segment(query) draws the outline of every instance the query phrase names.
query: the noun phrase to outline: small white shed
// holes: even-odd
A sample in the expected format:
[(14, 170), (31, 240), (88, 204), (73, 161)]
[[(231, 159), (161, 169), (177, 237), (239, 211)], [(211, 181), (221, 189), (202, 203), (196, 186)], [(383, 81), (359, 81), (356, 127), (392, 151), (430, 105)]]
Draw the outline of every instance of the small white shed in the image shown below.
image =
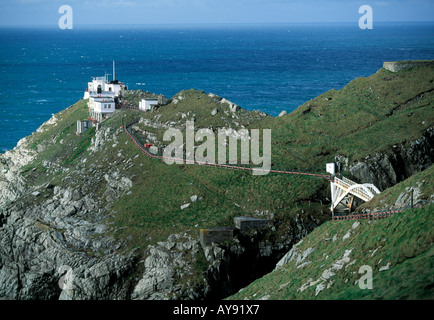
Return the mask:
[(146, 99), (142, 99), (139, 103), (139, 109), (143, 111), (148, 111), (152, 109), (152, 107), (159, 104), (159, 102), (157, 98), (144, 98)]

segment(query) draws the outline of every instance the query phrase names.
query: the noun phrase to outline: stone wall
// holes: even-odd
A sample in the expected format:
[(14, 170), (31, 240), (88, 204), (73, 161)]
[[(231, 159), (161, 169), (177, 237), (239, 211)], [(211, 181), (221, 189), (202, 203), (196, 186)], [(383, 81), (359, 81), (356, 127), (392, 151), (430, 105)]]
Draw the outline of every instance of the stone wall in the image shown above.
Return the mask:
[(83, 132), (89, 128), (90, 128), (94, 125), (92, 121), (90, 120), (77, 120), (77, 129), (76, 133), (79, 134), (83, 133)]
[(231, 240), (234, 238), (235, 228), (233, 227), (218, 227), (220, 228), (204, 229), (200, 229), (200, 242), (203, 246), (207, 246), (212, 244), (213, 243), (220, 243), (226, 241)]
[(434, 65), (434, 60), (419, 60), (415, 61), (404, 61), (388, 62), (384, 62), (382, 67), (392, 72), (398, 72), (403, 70), (406, 69), (424, 66), (430, 65)]
[(269, 220), (262, 219), (258, 218), (242, 216), (239, 217), (235, 217), (234, 220), (235, 226), (239, 229), (241, 233), (244, 233), (251, 229), (260, 229), (268, 226)]
[(236, 217), (235, 216), (234, 221), (235, 227), (223, 227), (208, 229), (200, 229), (200, 241), (203, 247), (213, 244), (211, 243), (221, 243), (228, 240), (232, 240), (236, 234), (240, 232), (244, 233), (251, 229), (260, 229), (268, 226), (269, 220), (251, 217), (244, 216)]

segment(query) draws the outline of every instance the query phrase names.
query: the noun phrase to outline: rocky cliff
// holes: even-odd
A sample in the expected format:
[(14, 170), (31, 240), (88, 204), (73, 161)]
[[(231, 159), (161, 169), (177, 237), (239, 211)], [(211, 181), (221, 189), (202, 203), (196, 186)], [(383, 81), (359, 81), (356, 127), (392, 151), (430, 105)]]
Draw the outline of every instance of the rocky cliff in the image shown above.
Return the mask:
[[(216, 247), (202, 248), (199, 242), (198, 232), (172, 233), (153, 242), (143, 234), (134, 239), (139, 244), (141, 236), (147, 244), (139, 249), (129, 245), (132, 236), (116, 237), (125, 227), (115, 226), (110, 217), (119, 216), (112, 204), (139, 191), (133, 189), (147, 165), (139, 157), (136, 147), (119, 126), (119, 121), (125, 114), (121, 110), (97, 131), (90, 129), (81, 135), (74, 134), (75, 119), (85, 113), (85, 102), (80, 102), (58, 114), (44, 124), (31, 136), (20, 141), (16, 148), (0, 156), (2, 172), (0, 202), (0, 297), (7, 299), (200, 299), (212, 297), (222, 298), (263, 271), (272, 268), (274, 262), (287, 250), (294, 241), (312, 230), (316, 224), (310, 218), (305, 224), (301, 218), (295, 230), (279, 244), (270, 242), (261, 232), (260, 240), (256, 234), (244, 239), (244, 243), (233, 244), (228, 247)], [(241, 269), (255, 266), (257, 261), (263, 261), (271, 260), (268, 266), (242, 274)], [(157, 121), (141, 121), (149, 128), (166, 128)], [(157, 142), (155, 133), (150, 133), (149, 138), (153, 137), (153, 143)], [(202, 202), (202, 197), (194, 196), (194, 201)]]
[[(120, 126), (135, 121), (133, 131), (141, 143), (151, 143), (163, 147), (163, 132), (170, 127), (185, 129), (185, 120), (194, 120), (198, 128), (235, 129), (267, 128), (273, 131), (273, 167), (310, 172), (324, 172), (325, 163), (337, 160), (346, 172), (361, 182), (373, 182), (383, 190), (418, 172), (424, 172), (433, 162), (433, 66), (424, 67), (392, 73), (383, 69), (369, 78), (356, 80), (340, 91), (331, 91), (306, 103), (292, 113), (273, 118), (257, 111), (247, 111), (221, 97), (195, 90), (182, 91), (171, 99), (167, 105), (149, 113), (132, 110), (118, 110), (97, 129), (92, 128), (77, 136), (75, 130), (77, 121), (87, 117), (86, 101), (81, 101), (54, 116), (30, 136), (21, 140), (14, 149), (0, 155), (0, 297), (8, 299), (192, 299), (223, 298), (273, 269), (275, 265), (296, 243), (329, 218), (329, 185), (328, 180), (305, 176), (287, 176), (274, 174), (258, 177), (245, 172), (200, 166), (170, 165), (146, 157)], [(199, 229), (231, 225), (235, 216), (253, 216), (270, 220), (269, 227), (237, 236), (231, 241), (203, 248), (199, 241)]]
[(336, 161), (344, 171), (350, 172), (354, 178), (362, 183), (372, 183), (377, 186), (380, 190), (384, 190), (404, 180), (409, 177), (430, 167), (434, 158), (434, 128), (431, 127), (424, 131), (421, 138), (400, 144), (396, 144), (390, 149), (385, 152), (377, 153), (373, 156), (368, 156), (364, 159), (349, 165), (348, 158), (336, 156)]
[(242, 300), (251, 299), (286, 299), (290, 300), (303, 299), (348, 300), (377, 299), (400, 300), (432, 300), (434, 296), (434, 282), (432, 276), (432, 263), (434, 231), (433, 227), (434, 183), (432, 177), (434, 166), (399, 183), (363, 205), (363, 209), (376, 210), (382, 207), (392, 207), (409, 205), (411, 196), (415, 202), (421, 200), (425, 202), (425, 207), (405, 210), (385, 219), (373, 220), (366, 219), (341, 221), (337, 222), (329, 221), (320, 226), (293, 246), (277, 264), (274, 270), (238, 292), (229, 298)]
[[(31, 183), (22, 173), (23, 168), (34, 160), (34, 155), (43, 150), (42, 144), (36, 151), (30, 148), (28, 139), (22, 139), (16, 148), (1, 155), (3, 172), (0, 217), (0, 296), (12, 299), (56, 299), (60, 298), (91, 299), (114, 299), (125, 298), (129, 285), (124, 281), (133, 267), (134, 259), (130, 254), (124, 256), (112, 253), (120, 246), (111, 239), (103, 236), (106, 228), (103, 222), (103, 210), (89, 192), (85, 192), (87, 186), (74, 183), (70, 176), (66, 175), (61, 184), (55, 185), (49, 183), (39, 184)], [(59, 285), (59, 281), (68, 269), (73, 269), (73, 289), (60, 290), (65, 286)], [(42, 126), (38, 133), (42, 133), (47, 126), (55, 126), (57, 118), (53, 118)], [(53, 170), (59, 170), (60, 166), (46, 162), (45, 165)], [(97, 250), (102, 252), (101, 257), (90, 255), (89, 250)], [(36, 171), (35, 167), (29, 171)]]

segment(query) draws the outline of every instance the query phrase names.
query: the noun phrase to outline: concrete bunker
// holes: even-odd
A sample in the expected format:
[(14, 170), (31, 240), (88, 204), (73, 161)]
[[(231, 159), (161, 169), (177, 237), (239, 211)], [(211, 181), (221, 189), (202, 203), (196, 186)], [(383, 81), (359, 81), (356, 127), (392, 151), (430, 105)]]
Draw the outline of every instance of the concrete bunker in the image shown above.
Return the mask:
[(230, 226), (213, 228), (209, 229), (200, 229), (200, 242), (202, 246), (208, 246), (214, 243), (218, 244), (229, 240), (233, 240), (237, 233), (244, 233), (252, 229), (260, 229), (268, 226), (270, 220), (258, 218), (245, 216), (234, 217), (234, 222), (235, 226)]

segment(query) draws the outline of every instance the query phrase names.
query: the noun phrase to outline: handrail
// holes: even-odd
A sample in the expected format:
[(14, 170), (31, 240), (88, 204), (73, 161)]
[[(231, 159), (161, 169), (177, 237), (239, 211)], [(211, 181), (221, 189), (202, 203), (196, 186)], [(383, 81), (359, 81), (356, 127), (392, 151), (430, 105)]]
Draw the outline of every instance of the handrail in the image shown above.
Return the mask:
[[(148, 149), (141, 145), (141, 144), (131, 131), (128, 128), (139, 121), (137, 119), (132, 121), (123, 127), (125, 131), (128, 135), (142, 151), (147, 156), (151, 158), (156, 158), (164, 160), (182, 160), (190, 164), (211, 166), (216, 167), (227, 168), (235, 170), (260, 171), (265, 169), (242, 166), (231, 165), (215, 163), (211, 163), (194, 160), (194, 161), (182, 158), (170, 157), (164, 157), (160, 155), (154, 155), (150, 153)], [(312, 177), (322, 178), (330, 180), (331, 176), (327, 174), (308, 173), (304, 172), (293, 171), (276, 169), (271, 169), (267, 172), (295, 175), (314, 176)]]

